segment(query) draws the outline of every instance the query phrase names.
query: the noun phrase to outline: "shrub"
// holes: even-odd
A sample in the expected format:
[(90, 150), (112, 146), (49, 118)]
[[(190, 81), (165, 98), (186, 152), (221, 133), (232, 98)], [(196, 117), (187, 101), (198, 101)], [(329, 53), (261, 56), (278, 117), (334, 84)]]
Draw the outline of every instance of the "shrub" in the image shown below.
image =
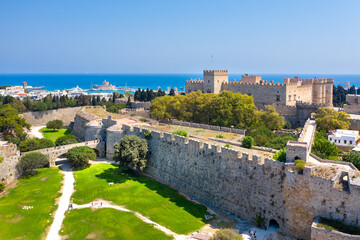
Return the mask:
[(270, 129), (262, 127), (263, 128), (259, 128), (249, 131), (250, 132), (246, 135), (249, 136), (253, 137), (254, 141), (254, 145), (258, 146), (262, 146), (266, 147), (280, 150), (280, 149), (284, 148), (289, 140), (296, 141), (298, 137), (296, 136), (298, 135), (294, 135), (287, 133), (278, 134), (273, 133)]
[(30, 138), (23, 141), (19, 144), (20, 151), (23, 152), (32, 151), (34, 150), (47, 148), (54, 147), (54, 143), (51, 140), (47, 139)]
[(0, 193), (4, 191), (5, 189), (5, 183), (1, 182), (0, 183)]
[(284, 149), (281, 149), (275, 153), (273, 157), (275, 161), (276, 160), (282, 162), (286, 162), (286, 148), (282, 148)]
[(252, 148), (253, 144), (253, 138), (250, 136), (245, 136), (242, 141), (242, 146), (246, 148), (250, 148), (248, 149)]
[(4, 159), (4, 157), (0, 157), (0, 163), (2, 163)]
[(263, 215), (260, 214), (256, 214), (256, 217), (252, 219), (255, 221), (257, 227), (262, 228), (264, 226), (265, 218), (261, 216)]
[(228, 143), (227, 143), (223, 146), (227, 148), (232, 148), (232, 146)]
[(61, 129), (63, 126), (63, 121), (58, 119), (55, 119), (57, 120), (53, 120), (48, 122), (47, 121), (46, 128), (53, 129), (55, 132), (56, 130), (57, 129)]
[(314, 154), (319, 157), (324, 159), (328, 159), (332, 160), (333, 159), (337, 160), (338, 158), (339, 151), (336, 146), (336, 145), (330, 142), (327, 138), (327, 134), (323, 132), (317, 132), (315, 135), (314, 143), (311, 150), (313, 154)]
[(127, 105), (126, 104), (121, 102), (122, 103), (117, 103), (113, 105), (106, 108), (107, 111), (113, 113), (118, 113), (119, 111), (120, 110), (124, 108), (126, 108)]
[(177, 130), (173, 132), (173, 134), (185, 137), (188, 137), (188, 133), (186, 131), (182, 130)]
[(290, 121), (286, 120), (284, 127), (286, 129), (292, 129), (292, 123), (291, 125)]
[(72, 144), (77, 143), (79, 142), (76, 137), (76, 136), (70, 134), (68, 135), (62, 136), (56, 139), (55, 143), (57, 146), (64, 145)]
[(342, 156), (342, 160), (346, 162), (351, 162), (356, 167), (359, 169), (360, 169), (360, 153), (356, 152), (348, 152), (350, 153), (346, 153)]
[(39, 139), (38, 142), (38, 149), (40, 149), (49, 148), (54, 146), (54, 144), (51, 140), (43, 138), (44, 139)]
[(302, 172), (306, 164), (306, 162), (302, 160), (295, 160), (295, 167), (298, 172)]
[(150, 131), (145, 131), (144, 134), (145, 139), (150, 140), (152, 138), (151, 133)]
[(222, 135), (217, 135), (216, 138), (224, 139), (223, 138), (225, 137)]
[(80, 167), (84, 167), (88, 165), (89, 160), (93, 160), (96, 159), (96, 155), (95, 151), (91, 148), (87, 146), (78, 146), (80, 147), (75, 147), (69, 150), (67, 154), (66, 155), (68, 159), (76, 168)]
[(126, 170), (129, 169), (134, 171), (138, 170), (142, 171), (146, 166), (147, 161), (146, 158), (148, 150), (148, 144), (145, 140), (133, 135), (127, 135), (121, 139), (120, 144), (115, 142), (114, 147), (114, 154), (113, 159), (121, 165), (125, 166)]
[(139, 121), (144, 122), (146, 122), (146, 119), (144, 118), (140, 118)]
[(38, 168), (42, 168), (48, 166), (49, 164), (49, 160), (47, 156), (41, 153), (37, 152), (32, 152), (34, 153), (29, 153), (22, 156), (19, 162), (18, 167), (22, 174), (23, 175), (29, 175), (29, 174), (33, 175), (35, 170)]
[(210, 240), (241, 240), (243, 239), (241, 235), (239, 235), (237, 230), (231, 229), (219, 229)]

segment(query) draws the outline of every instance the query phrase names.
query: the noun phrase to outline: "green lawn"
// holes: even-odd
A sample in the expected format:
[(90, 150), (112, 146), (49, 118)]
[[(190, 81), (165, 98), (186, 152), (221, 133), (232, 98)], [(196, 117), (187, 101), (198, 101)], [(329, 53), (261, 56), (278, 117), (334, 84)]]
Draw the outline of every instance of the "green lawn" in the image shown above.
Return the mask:
[(70, 129), (62, 129), (56, 130), (54, 133), (53, 129), (46, 128), (42, 128), (40, 131), (43, 133), (44, 137), (45, 138), (50, 140), (54, 142), (55, 144), (56, 139), (62, 136), (68, 135), (72, 132), (71, 131)]
[[(52, 222), (53, 218), (48, 213), (53, 213), (57, 206), (55, 203), (55, 199), (61, 195), (58, 192), (60, 189), (63, 176), (59, 172), (59, 168), (52, 168), (48, 169), (40, 169), (38, 174), (25, 179), (21, 179), (16, 187), (10, 190), (10, 193), (0, 198), (0, 239), (4, 240), (9, 239), (28, 239), (32, 240), (37, 239), (42, 239), (45, 235), (45, 230)], [(25, 206), (33, 206), (33, 208), (28, 210), (22, 209)]]
[[(74, 173), (76, 182), (76, 191), (73, 195), (74, 202), (78, 204), (83, 204), (88, 203), (97, 198), (100, 198), (114, 202), (115, 204), (122, 205), (131, 210), (139, 212), (145, 216), (179, 234), (186, 234), (199, 229), (205, 224), (204, 215), (208, 214), (205, 206), (196, 204), (187, 200), (176, 191), (169, 187), (144, 176), (132, 176), (121, 171), (117, 165), (103, 164), (97, 164), (83, 170), (79, 170)], [(114, 182), (114, 185), (109, 186), (107, 182)]]
[(66, 236), (66, 239), (72, 239), (76, 240), (81, 239), (100, 239), (104, 240), (111, 239), (134, 240), (144, 240), (151, 239), (162, 240), (171, 239), (173, 238), (156, 229), (152, 225), (145, 223), (136, 217), (131, 213), (123, 212), (113, 209), (97, 209), (94, 211), (88, 208), (84, 209), (77, 209), (66, 214), (66, 217), (63, 223), (63, 228), (61, 234)]

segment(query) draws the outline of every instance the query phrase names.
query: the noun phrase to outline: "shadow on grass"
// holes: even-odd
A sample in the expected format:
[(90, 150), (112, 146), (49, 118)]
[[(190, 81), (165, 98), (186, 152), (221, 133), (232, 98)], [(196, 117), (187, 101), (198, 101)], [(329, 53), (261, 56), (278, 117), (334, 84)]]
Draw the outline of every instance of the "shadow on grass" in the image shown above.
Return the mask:
[[(60, 129), (56, 129), (55, 132), (53, 129), (49, 129), (47, 130), (41, 130), (42, 133), (52, 133), (59, 132)], [(70, 129), (66, 129), (66, 132), (65, 130), (64, 135), (68, 135), (73, 131)]]
[(152, 179), (149, 177), (131, 172), (125, 171), (121, 168), (118, 167), (118, 165), (112, 164), (112, 165), (117, 167), (105, 170), (101, 173), (96, 175), (97, 178), (104, 179), (108, 182), (123, 183), (128, 180), (137, 181), (145, 185), (149, 189), (172, 202), (177, 206), (183, 209), (190, 214), (197, 218), (201, 219), (204, 223), (208, 221), (204, 217), (205, 214), (209, 214), (205, 206), (192, 202), (188, 200), (183, 196), (179, 194), (176, 190), (170, 187)]

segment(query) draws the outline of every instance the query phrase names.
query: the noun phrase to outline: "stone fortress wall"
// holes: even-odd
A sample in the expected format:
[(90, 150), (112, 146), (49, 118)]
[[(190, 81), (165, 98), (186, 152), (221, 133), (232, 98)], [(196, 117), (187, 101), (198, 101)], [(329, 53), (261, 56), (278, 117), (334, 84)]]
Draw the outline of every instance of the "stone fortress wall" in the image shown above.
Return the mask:
[(2, 160), (0, 163), (0, 182), (4, 182), (6, 185), (10, 183), (19, 177), (19, 173), (17, 167), (20, 157), (20, 151), (18, 150), (16, 145), (11, 143), (9, 143), (5, 145), (0, 145), (0, 156)]
[[(310, 240), (311, 234), (311, 225), (317, 216), (340, 219), (350, 224), (359, 224), (360, 204), (360, 180), (351, 178), (345, 183), (342, 176), (347, 173), (339, 172), (331, 179), (317, 177), (315, 173), (316, 167), (305, 167), (303, 173), (295, 172), (293, 163), (283, 163), (270, 159), (262, 159), (257, 155), (250, 156), (235, 150), (199, 142), (194, 140), (171, 134), (152, 131), (152, 138), (148, 141), (150, 154), (147, 167), (145, 171), (151, 175), (178, 189), (212, 208), (231, 213), (250, 221), (259, 214), (264, 217), (267, 226), (271, 220), (275, 220), (286, 235)], [(114, 144), (127, 134), (142, 137), (145, 129), (123, 125), (122, 129), (113, 127), (107, 130), (107, 157), (112, 158)], [(344, 191), (343, 185), (348, 183), (348, 187)]]
[(46, 123), (52, 120), (59, 119), (63, 121), (65, 126), (69, 126), (72, 121), (73, 123), (76, 114), (84, 109), (84, 107), (74, 107), (72, 108), (66, 108), (51, 110), (40, 112), (42, 111), (34, 112), (27, 112), (19, 115), (20, 117), (24, 117), (28, 123), (32, 125), (33, 126), (37, 126), (46, 125)]

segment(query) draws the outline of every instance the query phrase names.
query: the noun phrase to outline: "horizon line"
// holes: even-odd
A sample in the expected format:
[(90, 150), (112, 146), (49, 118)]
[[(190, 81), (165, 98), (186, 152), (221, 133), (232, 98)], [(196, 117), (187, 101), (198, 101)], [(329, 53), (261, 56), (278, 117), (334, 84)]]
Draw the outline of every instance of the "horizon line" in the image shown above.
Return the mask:
[[(202, 74), (202, 72), (198, 73), (176, 73), (178, 72), (170, 73), (145, 73), (147, 72), (141, 73), (55, 73), (57, 72), (49, 73), (20, 73), (10, 72), (8, 73), (0, 73), (0, 75), (164, 75), (171, 74), (176, 75), (185, 74), (187, 75), (192, 74), (197, 75)], [(333, 75), (360, 75), (360, 73), (251, 73), (247, 72), (239, 73), (233, 72), (235, 73), (229, 73), (229, 75), (240, 74), (244, 74), (259, 75), (263, 74), (268, 75), (308, 75), (312, 74), (317, 75), (328, 75), (326, 74)]]

